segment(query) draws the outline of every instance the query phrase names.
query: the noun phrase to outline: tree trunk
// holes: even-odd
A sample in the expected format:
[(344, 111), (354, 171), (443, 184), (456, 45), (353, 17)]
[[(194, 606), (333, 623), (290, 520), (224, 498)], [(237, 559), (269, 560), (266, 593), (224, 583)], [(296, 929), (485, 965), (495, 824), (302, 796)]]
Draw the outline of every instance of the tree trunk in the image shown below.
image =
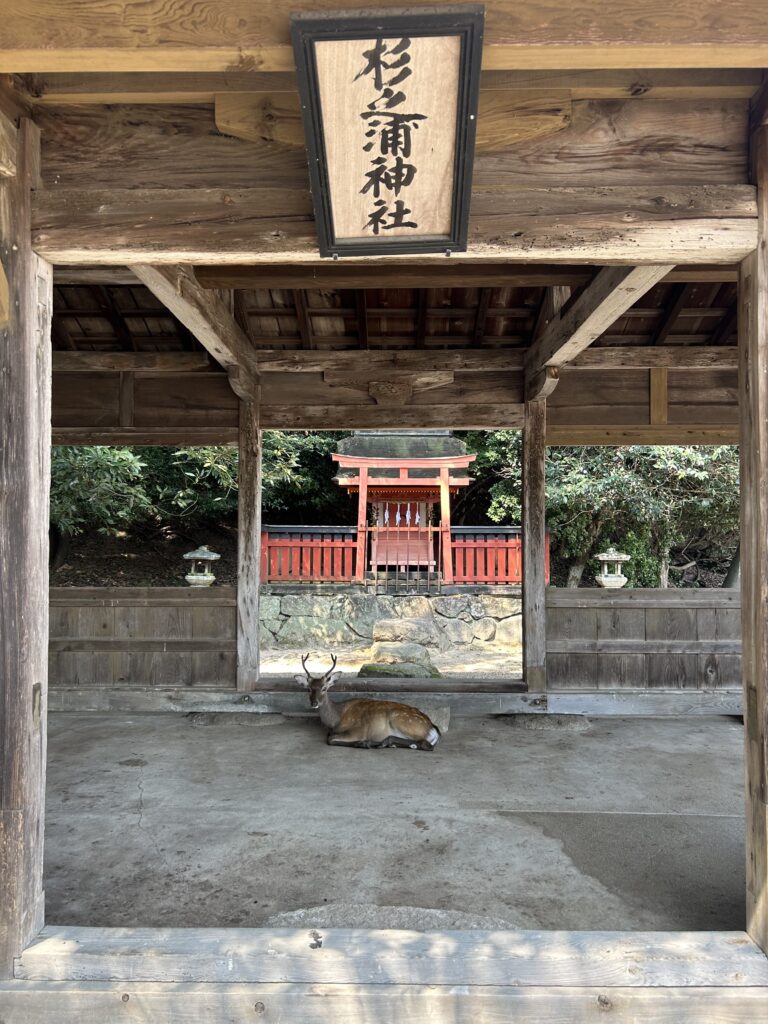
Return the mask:
[(660, 558), (659, 577), (659, 587), (666, 590), (669, 586), (669, 573), (670, 569), (669, 550)]
[(569, 568), (566, 583), (566, 588), (579, 588), (586, 566), (586, 560), (577, 560), (572, 563)]
[(734, 589), (739, 587), (740, 583), (740, 544), (737, 544), (736, 550), (722, 585), (723, 588), (729, 588)]

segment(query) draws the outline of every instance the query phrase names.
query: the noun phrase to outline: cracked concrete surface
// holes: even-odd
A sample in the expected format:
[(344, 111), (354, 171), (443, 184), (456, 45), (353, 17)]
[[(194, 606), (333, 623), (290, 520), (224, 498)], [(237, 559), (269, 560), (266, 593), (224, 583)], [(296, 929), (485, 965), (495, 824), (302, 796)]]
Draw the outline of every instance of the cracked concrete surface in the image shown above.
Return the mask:
[(50, 715), (46, 856), (46, 916), (49, 923), (114, 926), (238, 926), (481, 927), (568, 929), (730, 929), (743, 927), (744, 858), (741, 724), (733, 719), (597, 719), (586, 730), (518, 728), (512, 719), (455, 718), (436, 752), (342, 750), (326, 747), (320, 724), (311, 719), (235, 714), (196, 716)]

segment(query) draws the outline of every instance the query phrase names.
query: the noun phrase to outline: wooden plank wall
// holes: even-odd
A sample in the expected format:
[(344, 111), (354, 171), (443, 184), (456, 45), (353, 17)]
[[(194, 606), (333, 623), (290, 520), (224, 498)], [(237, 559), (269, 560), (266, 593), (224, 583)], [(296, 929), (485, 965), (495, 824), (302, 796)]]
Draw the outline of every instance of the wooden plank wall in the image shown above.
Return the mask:
[[(604, 689), (740, 689), (741, 680), (739, 591), (729, 590), (570, 590), (547, 589), (547, 671), (549, 692)], [(50, 682), (52, 688), (84, 688), (234, 689), (236, 685), (236, 588), (223, 585), (207, 591), (181, 588), (51, 588)]]
[(236, 588), (223, 586), (212, 589), (152, 588), (52, 588), (50, 594), (50, 642), (49, 671), (52, 684), (58, 687), (127, 687), (134, 686), (166, 688), (200, 687), (207, 690), (236, 687)]
[(547, 670), (550, 690), (691, 689), (739, 689), (741, 685), (740, 600), (739, 590), (702, 589), (698, 590), (570, 590), (549, 588), (547, 596)]

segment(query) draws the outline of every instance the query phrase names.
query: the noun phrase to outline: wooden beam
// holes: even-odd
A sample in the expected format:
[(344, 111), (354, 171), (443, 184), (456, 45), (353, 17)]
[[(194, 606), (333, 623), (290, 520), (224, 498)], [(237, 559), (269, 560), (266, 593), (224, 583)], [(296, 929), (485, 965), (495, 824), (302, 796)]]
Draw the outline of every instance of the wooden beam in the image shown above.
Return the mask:
[(484, 429), (521, 428), (523, 424), (522, 404), (427, 405), (396, 407), (384, 407), (373, 405), (342, 406), (338, 405), (271, 406), (263, 405), (261, 415), (262, 429), (312, 429), (316, 430), (395, 429), (429, 429), (433, 428)]
[(650, 369), (649, 390), (649, 420), (651, 425), (659, 425), (668, 423), (668, 369), (664, 367), (658, 367)]
[[(768, 1013), (768, 998), (764, 986), (741, 987), (672, 985), (660, 987), (586, 985), (533, 987), (456, 985), (402, 986), (377, 983), (328, 986), (320, 981), (305, 985), (234, 984), (222, 983), (95, 982), (66, 980), (61, 982), (8, 982), (0, 984), (0, 998), (9, 1020), (25, 1024), (81, 1024), (115, 1019), (115, 1007), (128, 1024), (151, 1020), (174, 1024), (200, 1024), (211, 1020), (211, 1006), (221, 1020), (241, 1021), (266, 1011), (277, 1021), (300, 1021), (304, 1024), (327, 1024), (329, 1008), (333, 1010), (333, 1024), (352, 1024), (357, 1021), (393, 1021), (406, 1009), (410, 1024), (433, 1024), (444, 1021), (513, 1022), (517, 1024), (539, 1024), (543, 1021), (586, 1021), (598, 1013), (611, 1012), (612, 1024), (737, 1024), (762, 1020)], [(434, 944), (450, 940), (451, 933), (434, 932)]]
[(524, 414), (522, 470), (523, 619), (523, 672), (529, 693), (541, 693), (547, 690), (546, 650), (545, 513), (546, 401), (525, 403)]
[(0, 329), (4, 328), (9, 324), (11, 315), (10, 304), (10, 295), (9, 284), (5, 270), (1, 261), (0, 263)]
[(662, 425), (553, 425), (549, 426), (547, 432), (547, 445), (587, 446), (660, 445), (733, 445), (739, 443), (739, 429), (737, 425), (687, 424), (674, 424)]
[(19, 131), (16, 176), (0, 179), (0, 255), (9, 281), (9, 321), (0, 328), (0, 404), (3, 421), (2, 454), (0, 458), (0, 658), (0, 977), (12, 977), (14, 960), (43, 925), (43, 843), (45, 795), (48, 614), (48, 526), (51, 419), (50, 327), (52, 300), (51, 268), (33, 254), (30, 246), (31, 198), (39, 152), (39, 132), (30, 120), (23, 119)]
[[(196, 277), (203, 288), (261, 289), (302, 287), (307, 288), (360, 289), (396, 286), (407, 276), (410, 287), (544, 287), (561, 285), (575, 287), (589, 283), (594, 275), (592, 269), (585, 265), (468, 264), (452, 259), (451, 263), (434, 266), (410, 263), (387, 267), (374, 267), (343, 261), (332, 266), (317, 262), (303, 266), (288, 264), (273, 266), (222, 266), (200, 265), (195, 268)], [(732, 266), (704, 266), (677, 267), (667, 275), (664, 282), (697, 281), (707, 283), (736, 283), (738, 270)], [(55, 268), (55, 281), (63, 283), (87, 283), (102, 274), (111, 280), (115, 267), (61, 265)], [(114, 283), (125, 283), (119, 278)], [(125, 275), (125, 268), (118, 271)]]
[(303, 347), (310, 350), (314, 347), (312, 325), (307, 309), (306, 293), (302, 290), (298, 289), (292, 292), (294, 302), (297, 324)]
[(603, 333), (636, 301), (667, 274), (670, 268), (662, 265), (632, 268), (608, 267), (602, 269), (592, 282), (564, 312), (549, 323), (543, 334), (534, 343), (529, 350), (526, 362), (526, 397), (530, 401), (536, 397), (535, 387), (542, 384), (541, 372), (548, 366), (558, 367), (571, 361)]
[(484, 337), (488, 312), (492, 291), (488, 286), (480, 289), (473, 331), (473, 344), (477, 346), (481, 345)]
[[(426, 932), (412, 930), (322, 929), (322, 942), (310, 947), (305, 928), (116, 928), (47, 926), (38, 940), (21, 956), (15, 977), (28, 983), (86, 977), (93, 982), (163, 982), (177, 985), (180, 976), (199, 984), (272, 985), (320, 984), (344, 986), (377, 980), (382, 988), (418, 985), (464, 985), (502, 987), (510, 983), (510, 971), (518, 988), (602, 985), (608, 990), (625, 986), (665, 988), (676, 984), (709, 987), (715, 996), (718, 985), (744, 989), (768, 985), (768, 960), (743, 931), (666, 932), (457, 930)], [(482, 1020), (484, 1024), (494, 1019), (469, 1015), (449, 1016), (452, 1021)], [(594, 1010), (596, 1020), (606, 1008)]]
[[(736, 263), (755, 246), (754, 191), (748, 186), (677, 186), (661, 189), (644, 186), (520, 188), (477, 192), (473, 199), (468, 252), (447, 259), (442, 255), (424, 256), (416, 262), (457, 275), (460, 266), (481, 263), (689, 263)], [(308, 194), (298, 190), (269, 188), (223, 189), (84, 189), (41, 189), (34, 198), (34, 249), (53, 262), (69, 264), (165, 263), (269, 264), (276, 280), (275, 264), (320, 264)], [(407, 257), (365, 257), (344, 261), (346, 274), (354, 267), (385, 267), (392, 274), (414, 262)], [(493, 284), (476, 271), (475, 283)], [(340, 267), (331, 269), (343, 280)]]
[[(296, 77), (294, 71), (264, 72), (247, 70), (223, 72), (95, 72), (47, 73), (30, 76), (27, 85), (31, 100), (35, 105), (104, 104), (213, 104), (218, 96), (229, 93), (283, 93), (297, 91)], [(696, 100), (750, 99), (761, 86), (760, 69), (715, 68), (711, 69), (665, 69), (631, 68), (618, 70), (485, 71), (481, 72), (481, 92), (488, 90), (551, 92), (555, 90), (567, 90), (573, 100), (595, 100), (649, 99)]]
[(257, 688), (260, 674), (260, 626), (259, 613), (261, 558), (261, 499), (262, 477), (262, 445), (259, 421), (260, 402), (240, 402), (239, 468), (238, 473), (238, 567), (237, 590), (237, 690), (248, 692)]
[(367, 349), (369, 344), (369, 332), (367, 302), (367, 297), (364, 289), (356, 289), (355, 294), (356, 320), (356, 325), (358, 337), (358, 344), (361, 349)]
[[(448, 371), (512, 371), (524, 369), (526, 349), (489, 349), (384, 350), (357, 351), (261, 349), (254, 350), (259, 373), (291, 372), (300, 373), (337, 372), (355, 375), (389, 371), (415, 372)], [(591, 346), (568, 364), (568, 369), (649, 369), (655, 367), (690, 369), (736, 369), (738, 364), (737, 346), (669, 346), (656, 348), (623, 346), (615, 347)], [(84, 370), (93, 358), (93, 369), (107, 368), (117, 353), (77, 353), (73, 354), (57, 353), (54, 357), (56, 366), (76, 366), (82, 357)], [(171, 357), (180, 355), (168, 353), (162, 355), (171, 366)]]
[[(506, 150), (511, 145), (559, 132), (571, 123), (571, 96), (568, 90), (515, 90), (495, 89), (481, 92), (479, 97), (476, 148), (478, 152), (496, 152)], [(270, 141), (284, 145), (304, 148), (305, 140), (298, 92), (266, 92), (248, 91), (241, 93), (226, 92), (215, 96), (215, 120), (217, 129), (224, 134), (254, 142)]]
[(84, 351), (62, 351), (53, 353), (53, 372), (58, 373), (87, 372), (120, 372), (183, 373), (197, 371), (210, 371), (212, 367), (211, 360), (207, 352), (106, 352)]
[(0, 111), (0, 177), (12, 177), (16, 174), (17, 158), (17, 129), (12, 120)]
[(182, 266), (162, 267), (147, 265), (136, 265), (132, 268), (138, 278), (195, 337), (219, 364), (229, 371), (233, 388), (241, 398), (252, 399), (257, 383), (257, 374), (252, 347), (248, 338), (236, 322), (228, 305), (220, 297), (202, 289), (191, 270)]
[(761, 125), (754, 136), (755, 175), (758, 187), (759, 247), (741, 264), (739, 288), (739, 347), (741, 355), (739, 391), (741, 422), (741, 584), (746, 782), (747, 932), (768, 953), (768, 622), (764, 614), (768, 595), (768, 126)]
[[(186, 5), (134, 10), (129, 20), (122, 5), (74, 8), (65, 0), (47, 5), (44, 33), (36, 11), (18, 3), (5, 13), (0, 72), (48, 72), (229, 71), (246, 67), (268, 72), (294, 71), (294, 57), (289, 35), (289, 0), (276, 0), (267, 8), (256, 8), (247, 0), (209, 0), (203, 17), (191, 19)], [(575, 19), (569, 8), (532, 0), (521, 7), (512, 0), (487, 0), (483, 65), (485, 69), (716, 68), (751, 68), (768, 66), (768, 49), (761, 2), (751, 0), (732, 6), (708, 0), (670, 12), (661, 10), (651, 19), (644, 0), (628, 0), (619, 8), (607, 7), (602, 0), (584, 0)], [(314, 0), (308, 10), (332, 10), (332, 0)], [(397, 7), (399, 0), (383, 0), (379, 8)]]

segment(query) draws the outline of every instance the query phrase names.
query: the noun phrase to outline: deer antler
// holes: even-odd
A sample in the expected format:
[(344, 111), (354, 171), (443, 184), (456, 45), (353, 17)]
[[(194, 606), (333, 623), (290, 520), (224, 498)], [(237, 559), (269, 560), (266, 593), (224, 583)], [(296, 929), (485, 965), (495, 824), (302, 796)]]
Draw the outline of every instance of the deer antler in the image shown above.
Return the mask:
[(310, 673), (307, 667), (306, 663), (309, 657), (309, 652), (304, 655), (301, 659), (303, 669), (309, 679)]

